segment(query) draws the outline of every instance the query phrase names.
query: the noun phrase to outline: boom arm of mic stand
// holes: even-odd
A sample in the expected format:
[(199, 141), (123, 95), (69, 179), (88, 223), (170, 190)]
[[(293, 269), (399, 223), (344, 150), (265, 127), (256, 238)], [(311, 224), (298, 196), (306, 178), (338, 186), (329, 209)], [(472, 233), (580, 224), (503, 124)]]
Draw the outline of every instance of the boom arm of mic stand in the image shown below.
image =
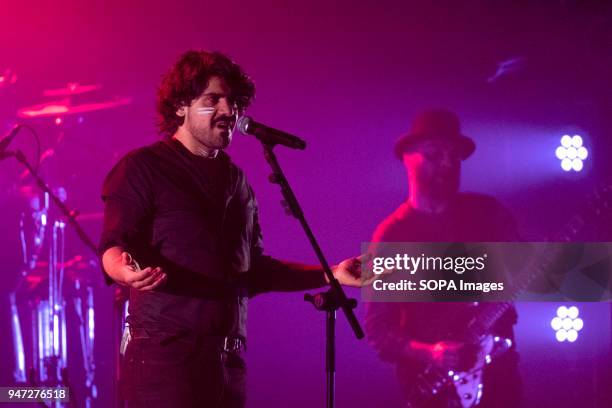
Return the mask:
[(298, 219), (303, 228), (329, 281), (332, 293), (335, 295), (339, 306), (344, 313), (357, 339), (361, 339), (365, 336), (363, 330), (354, 313), (353, 309), (357, 303), (354, 300), (348, 299), (342, 287), (338, 281), (334, 276), (328, 263), (315, 237), (306, 220), (300, 205), (287, 180), (273, 151), (273, 145), (262, 143), (266, 160), (272, 168), (273, 173), (271, 179), (272, 182), (280, 185), (282, 194), (286, 204), (294, 217)]

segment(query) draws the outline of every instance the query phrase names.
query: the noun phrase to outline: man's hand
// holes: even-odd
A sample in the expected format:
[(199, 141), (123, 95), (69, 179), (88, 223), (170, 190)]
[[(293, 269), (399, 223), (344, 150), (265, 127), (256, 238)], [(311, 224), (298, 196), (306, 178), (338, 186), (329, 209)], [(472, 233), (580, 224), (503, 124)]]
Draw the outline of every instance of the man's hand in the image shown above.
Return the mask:
[(461, 361), (461, 352), (464, 345), (463, 343), (442, 341), (431, 345), (430, 356), (431, 361), (436, 365), (443, 368), (456, 369), (458, 368)]
[(149, 291), (153, 290), (166, 282), (167, 276), (160, 267), (148, 267), (141, 270), (128, 252), (123, 251), (120, 247), (114, 247), (109, 249), (104, 253), (102, 261), (105, 270), (117, 283), (143, 291)]
[(402, 352), (403, 356), (411, 360), (416, 360), (425, 363), (430, 363), (447, 370), (454, 370), (469, 371), (477, 363), (477, 358), (484, 361), (484, 355), (479, 355), (480, 345), (472, 345), (454, 341), (440, 341), (436, 343), (427, 343), (414, 340), (407, 342)]
[[(365, 275), (362, 274), (364, 263), (372, 262), (372, 254), (367, 253), (359, 256), (347, 259), (332, 268), (333, 275), (341, 284), (354, 287), (362, 287), (370, 285), (374, 280), (379, 279), (383, 276), (393, 273), (396, 269), (385, 269), (382, 274), (374, 274), (370, 267), (365, 268)], [(329, 283), (326, 275), (325, 277), (326, 282)]]
[[(366, 280), (361, 278), (362, 263), (366, 261), (367, 255), (361, 255), (361, 256), (350, 258), (343, 261), (339, 264), (333, 267), (332, 270), (335, 278), (343, 285), (355, 287), (361, 287), (369, 284), (371, 281)], [(327, 282), (329, 282), (326, 275), (325, 277)]]

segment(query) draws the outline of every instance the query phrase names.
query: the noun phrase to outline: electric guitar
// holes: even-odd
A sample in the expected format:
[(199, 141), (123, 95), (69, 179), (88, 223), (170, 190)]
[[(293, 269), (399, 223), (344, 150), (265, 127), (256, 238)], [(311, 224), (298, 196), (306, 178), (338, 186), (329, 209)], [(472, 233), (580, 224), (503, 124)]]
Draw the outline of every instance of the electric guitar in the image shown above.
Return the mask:
[[(407, 408), (421, 408), (429, 401), (441, 394), (452, 396), (457, 407), (468, 408), (477, 406), (481, 400), (484, 391), (483, 384), (483, 372), (485, 367), (512, 347), (512, 340), (491, 335), (491, 329), (504, 313), (512, 306), (513, 301), (503, 302), (474, 304), (474, 311), (462, 333), (447, 333), (448, 338), (461, 339), (463, 343), (475, 349), (475, 356), (468, 367), (464, 367), (459, 371), (445, 369), (433, 364), (427, 365), (414, 380), (408, 395)], [(551, 242), (571, 242), (577, 234), (609, 211), (612, 201), (612, 186), (606, 186), (595, 192), (582, 211), (575, 215), (565, 227), (554, 238)], [(518, 275), (512, 289), (512, 300), (516, 299), (520, 293), (524, 292), (535, 279), (551, 269), (561, 253), (559, 247), (537, 258), (537, 264), (531, 265)]]

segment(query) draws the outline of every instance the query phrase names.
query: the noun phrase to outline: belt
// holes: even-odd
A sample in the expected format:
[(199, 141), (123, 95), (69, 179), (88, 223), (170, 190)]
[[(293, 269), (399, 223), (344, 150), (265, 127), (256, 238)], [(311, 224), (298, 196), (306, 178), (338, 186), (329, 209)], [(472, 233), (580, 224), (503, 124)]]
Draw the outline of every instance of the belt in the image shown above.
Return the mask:
[(242, 339), (238, 337), (233, 337), (227, 336), (223, 338), (223, 342), (222, 351), (229, 353), (234, 353), (242, 351), (246, 348), (246, 344)]
[[(195, 338), (200, 339), (205, 343), (213, 344), (219, 348), (222, 351), (229, 353), (235, 353), (246, 349), (246, 343), (242, 338), (234, 336), (199, 335)], [(156, 330), (151, 330), (144, 328), (137, 328), (129, 326), (129, 331), (131, 339), (146, 338), (160, 338), (159, 344), (165, 345), (177, 339), (193, 335), (188, 331), (180, 331), (173, 333), (164, 333), (165, 335), (160, 337), (155, 335)]]

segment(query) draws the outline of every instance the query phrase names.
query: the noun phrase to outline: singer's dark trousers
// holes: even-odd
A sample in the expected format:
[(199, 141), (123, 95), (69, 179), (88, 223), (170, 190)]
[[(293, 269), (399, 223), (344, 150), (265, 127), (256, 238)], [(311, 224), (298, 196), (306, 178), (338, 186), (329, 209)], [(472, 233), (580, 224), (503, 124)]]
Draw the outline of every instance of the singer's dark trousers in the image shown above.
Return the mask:
[(222, 351), (219, 345), (193, 335), (174, 336), (170, 333), (157, 331), (148, 331), (147, 336), (133, 337), (129, 343), (122, 361), (120, 385), (120, 392), (128, 408), (198, 407), (203, 408), (243, 408), (246, 403), (246, 368), (245, 363), (239, 352), (229, 353)]

